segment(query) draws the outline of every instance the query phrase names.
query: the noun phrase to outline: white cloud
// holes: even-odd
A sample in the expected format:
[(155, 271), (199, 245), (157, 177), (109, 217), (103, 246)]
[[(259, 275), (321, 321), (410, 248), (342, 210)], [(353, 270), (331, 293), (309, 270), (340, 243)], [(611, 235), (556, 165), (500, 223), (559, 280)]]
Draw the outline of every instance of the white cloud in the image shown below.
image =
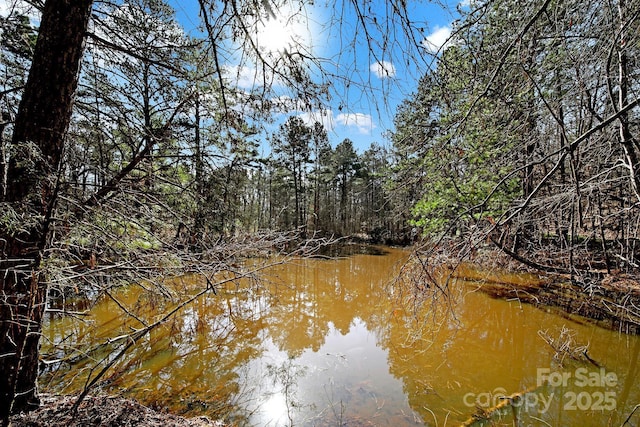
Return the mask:
[(237, 87), (244, 89), (251, 89), (257, 86), (262, 86), (262, 78), (259, 74), (256, 68), (248, 66), (226, 66), (225, 71), (230, 80), (234, 81)]
[(333, 131), (337, 125), (356, 128), (359, 134), (370, 135), (373, 129), (377, 129), (374, 123), (371, 115), (360, 113), (349, 113), (334, 115), (333, 111), (329, 109), (323, 109), (310, 112), (304, 112), (297, 115), (309, 126), (313, 126), (317, 122), (321, 123), (328, 132)]
[(447, 47), (450, 43), (449, 39), (451, 35), (452, 29), (449, 25), (444, 27), (435, 27), (433, 32), (425, 38), (422, 43), (425, 48), (431, 52), (435, 53)]
[(328, 109), (323, 109), (310, 112), (305, 112), (300, 114), (299, 117), (304, 121), (307, 126), (313, 126), (317, 122), (321, 123), (327, 131), (332, 131), (335, 126), (335, 121), (333, 111)]
[(394, 64), (390, 62), (386, 61), (379, 61), (370, 65), (370, 70), (379, 78), (393, 78), (396, 74), (396, 70)]
[(336, 122), (342, 125), (347, 126), (356, 126), (360, 134), (371, 134), (371, 131), (376, 128), (371, 115), (362, 113), (348, 113), (346, 114), (339, 114), (336, 118)]
[(5, 0), (0, 0), (0, 16), (7, 17), (9, 14), (12, 8), (12, 4), (13, 2)]
[(253, 64), (247, 63), (240, 65), (227, 65), (223, 66), (223, 73), (230, 83), (241, 89), (250, 90), (261, 88), (267, 88), (271, 89), (278, 88), (284, 88), (289, 85), (283, 80), (282, 76), (275, 72), (269, 67), (265, 70), (261, 67), (257, 67)]
[(261, 87), (280, 87), (285, 85), (278, 76), (263, 73), (261, 69), (259, 69), (252, 65), (230, 65), (222, 67), (225, 75), (233, 85), (234, 84), (239, 88), (249, 90)]

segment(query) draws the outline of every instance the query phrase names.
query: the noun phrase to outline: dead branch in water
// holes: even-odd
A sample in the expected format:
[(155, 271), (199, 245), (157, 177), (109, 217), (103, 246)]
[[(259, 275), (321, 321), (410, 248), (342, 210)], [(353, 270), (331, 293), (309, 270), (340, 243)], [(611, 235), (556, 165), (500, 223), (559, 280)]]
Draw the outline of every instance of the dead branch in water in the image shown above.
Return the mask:
[[(212, 283), (208, 277), (206, 278), (207, 282), (207, 286), (180, 303), (173, 308), (156, 321), (132, 332), (109, 340), (109, 344), (117, 341), (121, 341), (125, 344), (114, 357), (110, 354), (106, 355), (91, 371), (92, 372), (105, 362), (104, 366), (92, 378), (90, 373), (83, 390), (72, 407), (72, 412), (77, 412), (79, 405), (89, 393), (92, 388), (107, 372), (111, 368), (125, 355), (130, 348), (137, 344), (139, 340), (158, 327), (166, 322), (177, 313), (207, 293), (212, 292), (215, 294), (216, 290), (226, 284), (235, 282), (243, 278), (249, 278), (254, 277), (256, 273), (274, 265), (284, 263), (284, 260), (258, 266), (258, 267), (242, 273), (236, 272), (229, 278)], [(132, 314), (127, 310), (127, 314)], [(137, 320), (141, 320), (134, 316)]]
[(555, 352), (553, 359), (556, 360), (562, 367), (567, 357), (573, 360), (585, 363), (589, 363), (597, 367), (601, 365), (588, 355), (588, 349), (589, 345), (578, 345), (574, 340), (575, 332), (563, 326), (557, 338), (553, 338), (547, 331), (538, 330), (538, 334)]
[(629, 415), (621, 426), (622, 427), (624, 427), (630, 420), (636, 411), (636, 410), (640, 409), (640, 404), (637, 404)]
[(475, 423), (488, 421), (495, 415), (506, 408), (511, 407), (514, 412), (514, 419), (517, 419), (516, 410), (517, 403), (527, 394), (537, 391), (540, 387), (530, 387), (528, 389), (505, 396), (500, 397), (500, 402), (494, 406), (489, 408), (484, 408), (477, 406), (477, 411), (468, 419), (459, 426), (462, 427), (472, 427)]

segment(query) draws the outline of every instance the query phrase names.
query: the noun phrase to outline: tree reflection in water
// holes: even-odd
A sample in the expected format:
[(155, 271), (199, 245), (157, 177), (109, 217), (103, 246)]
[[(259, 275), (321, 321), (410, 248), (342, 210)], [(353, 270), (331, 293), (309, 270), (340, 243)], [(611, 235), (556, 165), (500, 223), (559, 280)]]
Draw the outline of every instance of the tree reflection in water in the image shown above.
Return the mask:
[[(302, 259), (265, 270), (259, 283), (242, 280), (201, 298), (147, 336), (118, 362), (100, 384), (107, 393), (124, 393), (147, 404), (190, 415), (203, 414), (244, 425), (299, 426), (417, 425), (434, 420), (455, 424), (466, 420), (476, 409), (465, 404), (464, 396), (502, 389), (512, 394), (536, 383), (536, 369), (549, 367), (553, 356), (538, 336), (538, 329), (560, 330), (569, 320), (525, 305), (489, 298), (475, 291), (478, 283), (453, 282), (445, 307), (416, 303), (398, 281), (389, 287), (401, 263), (407, 259), (407, 251), (385, 248), (386, 255), (362, 254), (336, 259)], [(71, 355), (44, 372), (43, 383), (49, 391), (74, 392), (82, 389), (86, 376), (100, 359), (112, 353), (120, 343), (107, 340), (141, 326), (133, 317), (123, 316), (112, 300), (105, 297), (93, 308), (88, 319), (54, 318), (45, 329), (45, 357)], [(578, 341), (591, 343), (589, 354), (621, 379), (616, 390), (620, 414), (640, 399), (640, 391), (631, 367), (637, 366), (640, 340), (582, 324), (570, 323)], [(176, 303), (170, 298), (147, 294), (141, 287), (133, 286), (114, 292), (114, 296), (140, 319), (154, 320)], [(607, 423), (611, 414), (564, 413), (557, 411), (547, 414), (533, 412), (529, 415), (553, 424), (560, 418), (569, 425)], [(192, 275), (166, 281), (174, 297), (207, 286), (203, 276)]]

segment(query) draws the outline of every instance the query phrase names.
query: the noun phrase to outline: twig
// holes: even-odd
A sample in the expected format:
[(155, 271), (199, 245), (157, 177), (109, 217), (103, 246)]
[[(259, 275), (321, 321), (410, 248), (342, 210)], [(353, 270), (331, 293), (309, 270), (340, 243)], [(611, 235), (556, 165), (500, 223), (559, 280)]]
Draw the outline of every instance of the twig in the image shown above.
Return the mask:
[(170, 318), (186, 306), (190, 304), (216, 287), (245, 277), (249, 277), (257, 272), (262, 270), (274, 264), (266, 266), (262, 266), (238, 276), (233, 277), (217, 282), (215, 286), (207, 286), (202, 290), (175, 307), (157, 321), (149, 325), (130, 334), (118, 337), (110, 342), (122, 339), (128, 339), (127, 343), (116, 356), (111, 359), (93, 378), (87, 379), (87, 383), (72, 408), (72, 412), (76, 413), (80, 404), (88, 394), (91, 389), (120, 358), (134, 345), (143, 337), (151, 331), (167, 321)]
[(621, 426), (622, 427), (623, 427), (629, 422), (631, 418), (634, 414), (640, 407), (640, 404), (637, 404), (629, 415)]

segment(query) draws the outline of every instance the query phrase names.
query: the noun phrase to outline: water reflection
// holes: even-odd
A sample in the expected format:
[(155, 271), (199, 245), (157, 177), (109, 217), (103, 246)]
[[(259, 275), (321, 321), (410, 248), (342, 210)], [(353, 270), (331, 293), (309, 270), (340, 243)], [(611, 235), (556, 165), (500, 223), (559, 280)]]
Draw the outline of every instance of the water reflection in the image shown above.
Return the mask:
[(403, 384), (389, 372), (388, 352), (378, 346), (378, 342), (361, 319), (355, 319), (346, 333), (342, 333), (330, 324), (322, 346), (317, 351), (307, 349), (293, 359), (269, 340), (266, 341), (266, 349), (261, 358), (252, 362), (244, 380), (255, 385), (255, 404), (249, 407), (251, 425), (286, 425), (292, 422), (297, 425), (344, 425), (357, 420), (377, 420), (378, 424), (391, 424), (393, 419), (399, 416), (404, 417), (412, 412), (406, 399), (397, 399), (403, 396)]
[[(108, 393), (124, 393), (151, 405), (191, 415), (202, 414), (224, 418), (239, 425), (272, 426), (456, 425), (468, 419), (476, 410), (475, 405), (499, 402), (497, 394), (510, 394), (537, 386), (539, 368), (561, 369), (553, 363), (553, 350), (537, 335), (541, 328), (553, 336), (565, 325), (574, 330), (577, 342), (590, 344), (589, 355), (619, 379), (614, 387), (588, 389), (590, 396), (599, 391), (614, 393), (617, 411), (565, 410), (567, 392), (586, 392), (578, 387), (543, 387), (536, 391), (541, 398), (553, 397), (547, 411), (537, 407), (519, 409), (518, 420), (536, 425), (619, 425), (640, 399), (637, 382), (640, 340), (576, 322), (515, 302), (490, 299), (462, 281), (452, 284), (450, 298), (440, 304), (414, 304), (399, 284), (388, 286), (408, 253), (395, 249), (385, 249), (386, 254), (360, 254), (335, 260), (309, 259), (274, 266), (264, 273), (260, 286), (242, 281), (201, 298), (148, 335), (111, 369), (100, 385)], [(73, 357), (56, 372), (48, 372), (43, 378), (49, 390), (72, 392), (81, 389), (92, 367), (121, 344), (107, 340), (141, 326), (141, 322), (123, 314), (107, 296), (92, 309), (89, 319), (53, 319), (46, 329), (45, 354), (71, 353)], [(207, 284), (204, 278), (194, 275), (172, 280), (173, 300), (149, 293), (134, 285), (112, 295), (142, 321), (151, 322), (173, 306), (180, 293), (188, 294)], [(563, 370), (572, 373), (581, 365), (567, 365)], [(506, 414), (505, 425), (513, 425), (513, 414)]]

